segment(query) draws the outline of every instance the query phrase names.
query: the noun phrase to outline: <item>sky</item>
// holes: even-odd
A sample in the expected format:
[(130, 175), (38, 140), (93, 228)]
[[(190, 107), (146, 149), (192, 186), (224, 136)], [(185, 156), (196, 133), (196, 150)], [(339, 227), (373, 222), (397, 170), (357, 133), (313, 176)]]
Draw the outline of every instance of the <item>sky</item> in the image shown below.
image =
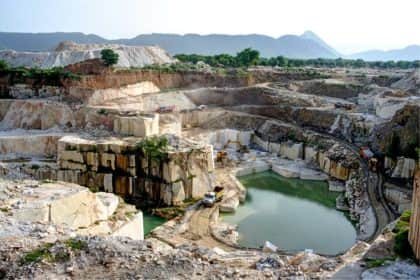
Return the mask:
[(88, 0), (87, 0), (0, 0), (0, 32), (74, 32), (93, 33), (109, 39), (130, 38), (140, 34), (158, 33), (235, 34), (261, 34), (277, 37), (287, 34), (299, 35), (307, 30), (313, 31), (341, 53), (346, 54), (371, 49), (392, 49), (420, 43), (420, 0)]

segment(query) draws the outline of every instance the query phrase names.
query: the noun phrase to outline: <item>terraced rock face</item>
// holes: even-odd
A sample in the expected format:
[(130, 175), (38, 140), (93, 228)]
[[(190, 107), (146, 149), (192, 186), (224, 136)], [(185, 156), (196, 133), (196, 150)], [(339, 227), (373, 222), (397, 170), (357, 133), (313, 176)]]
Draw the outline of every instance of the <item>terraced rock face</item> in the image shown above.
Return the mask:
[(77, 44), (73, 42), (62, 42), (54, 51), (48, 52), (18, 52), (10, 50), (0, 51), (0, 59), (4, 60), (13, 66), (21, 66), (47, 68), (64, 66), (89, 59), (100, 58), (100, 53), (102, 49), (109, 48), (114, 50), (120, 56), (116, 66), (123, 67), (141, 67), (150, 64), (157, 64), (172, 63), (176, 61), (166, 51), (159, 47), (155, 46), (132, 46), (118, 45), (96, 44)]

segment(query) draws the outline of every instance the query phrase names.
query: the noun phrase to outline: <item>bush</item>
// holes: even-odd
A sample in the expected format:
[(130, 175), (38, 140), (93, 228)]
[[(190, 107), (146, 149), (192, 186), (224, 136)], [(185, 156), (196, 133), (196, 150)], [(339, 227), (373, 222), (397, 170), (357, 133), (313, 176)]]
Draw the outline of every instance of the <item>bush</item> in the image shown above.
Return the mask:
[(119, 56), (118, 54), (111, 49), (103, 49), (101, 52), (101, 57), (104, 61), (107, 66), (111, 66), (116, 64), (118, 62)]
[(166, 137), (162, 136), (152, 136), (146, 138), (140, 142), (136, 145), (138, 149), (140, 149), (143, 153), (148, 159), (149, 160), (155, 160), (159, 161), (166, 160), (167, 158), (167, 151), (169, 143), (168, 139)]
[(409, 223), (411, 215), (411, 211), (408, 210), (403, 213), (402, 214), (394, 229), (395, 234), (396, 232), (394, 250), (397, 255), (403, 258), (414, 258), (414, 254), (411, 246), (408, 240), (409, 228)]
[(403, 258), (414, 258), (414, 256), (412, 248), (408, 240), (409, 229), (405, 229), (401, 231), (395, 236), (395, 241), (394, 250), (396, 254)]
[(6, 71), (9, 70), (10, 66), (7, 64), (8, 63), (2, 60), (0, 60), (0, 72)]

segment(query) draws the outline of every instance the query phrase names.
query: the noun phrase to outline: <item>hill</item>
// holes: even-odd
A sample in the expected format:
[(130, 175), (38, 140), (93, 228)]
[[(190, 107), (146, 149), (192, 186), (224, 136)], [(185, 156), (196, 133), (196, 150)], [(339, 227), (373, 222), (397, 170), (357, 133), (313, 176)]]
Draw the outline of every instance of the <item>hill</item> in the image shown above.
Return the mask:
[(387, 51), (379, 50), (371, 50), (350, 55), (348, 58), (355, 59), (362, 59), (368, 61), (374, 61), (405, 60), (407, 61), (420, 60), (420, 45), (412, 45), (406, 47), (402, 49), (396, 49)]
[(320, 44), (312, 38), (308, 38), (304, 36), (288, 35), (277, 38), (257, 34), (249, 35), (224, 35), (218, 34), (206, 35), (188, 34), (184, 35), (168, 34), (148, 34), (140, 35), (130, 39), (108, 40), (96, 35), (79, 33), (14, 33), (0, 32), (0, 48), (7, 49), (12, 49), (18, 51), (49, 51), (56, 47), (61, 41), (72, 41), (78, 43), (85, 44), (100, 43), (98, 44), (111, 43), (129, 45), (144, 45), (142, 46), (158, 45), (172, 54), (187, 53), (193, 53), (207, 55), (212, 55), (222, 53), (234, 54), (248, 47), (259, 50), (262, 56), (267, 57), (278, 56), (280, 55), (292, 58), (333, 58), (337, 57), (337, 53), (333, 50)]

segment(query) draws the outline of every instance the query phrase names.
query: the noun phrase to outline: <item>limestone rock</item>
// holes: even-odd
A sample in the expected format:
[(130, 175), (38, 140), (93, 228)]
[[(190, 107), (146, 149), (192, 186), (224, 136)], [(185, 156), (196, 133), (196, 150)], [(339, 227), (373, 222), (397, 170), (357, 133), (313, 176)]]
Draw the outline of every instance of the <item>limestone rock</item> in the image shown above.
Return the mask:
[(392, 174), (392, 177), (397, 178), (412, 178), (414, 175), (414, 171), (416, 167), (416, 161), (413, 159), (401, 157), (399, 158), (398, 158), (396, 166)]
[(273, 166), (272, 167), (272, 171), (284, 177), (289, 178), (299, 178), (300, 174), (300, 170), (297, 167), (293, 166), (289, 166), (275, 165)]
[(111, 235), (113, 236), (128, 237), (134, 240), (143, 240), (144, 238), (143, 220), (143, 216), (142, 212), (138, 212), (130, 221), (127, 222), (118, 229)]
[(290, 259), (289, 263), (293, 265), (299, 265), (300, 268), (305, 272), (318, 272), (322, 264), (323, 263), (327, 260), (326, 258), (315, 254), (310, 252), (303, 252), (296, 255), (292, 258)]
[(60, 67), (75, 63), (89, 59), (102, 57), (100, 53), (103, 48), (112, 48), (119, 56), (118, 62), (116, 66), (121, 67), (141, 67), (148, 64), (156, 64), (171, 63), (175, 61), (166, 51), (159, 47), (155, 46), (131, 46), (111, 44), (77, 44), (73, 42), (62, 42), (57, 51), (45, 52), (18, 52), (11, 50), (0, 51), (0, 59), (7, 61), (11, 66), (21, 66), (47, 68)]
[(301, 143), (297, 143), (285, 142), (280, 144), (280, 155), (292, 160), (301, 159), (303, 155), (303, 144)]
[(114, 194), (102, 192), (97, 192), (99, 193), (95, 193), (97, 199), (101, 200), (100, 201), (104, 206), (106, 210), (106, 214), (107, 218), (111, 216), (116, 210), (119, 204), (119, 200), (118, 196), (114, 195)]
[(237, 197), (231, 197), (225, 200), (221, 203), (219, 208), (221, 212), (228, 213), (234, 213), (239, 205), (239, 198)]
[(264, 244), (262, 251), (264, 252), (275, 253), (277, 252), (278, 248), (278, 247), (274, 245), (274, 244), (269, 241), (265, 241)]
[(327, 183), (329, 183), (329, 191), (339, 192), (343, 192), (345, 191), (345, 187), (344, 183), (343, 183), (339, 181), (333, 180), (335, 181), (331, 180)]

